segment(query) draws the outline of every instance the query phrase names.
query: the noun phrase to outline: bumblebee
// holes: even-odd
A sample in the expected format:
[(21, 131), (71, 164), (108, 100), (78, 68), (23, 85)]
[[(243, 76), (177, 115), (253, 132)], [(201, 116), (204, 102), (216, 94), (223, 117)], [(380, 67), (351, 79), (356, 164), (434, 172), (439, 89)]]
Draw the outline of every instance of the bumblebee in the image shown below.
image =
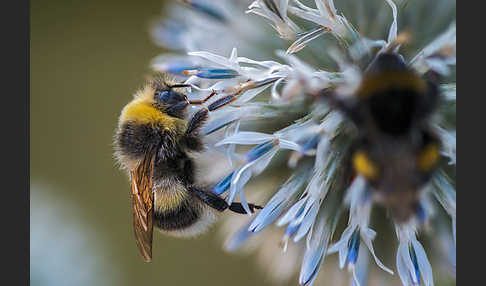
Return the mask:
[(395, 220), (399, 222), (405, 222), (414, 214), (420, 213), (419, 201), (421, 190), (431, 177), (440, 160), (440, 142), (437, 135), (433, 133), (428, 119), (434, 112), (439, 102), (439, 90), (437, 85), (431, 77), (427, 79), (420, 76), (408, 67), (400, 55), (393, 53), (385, 53), (378, 56), (375, 61), (365, 73), (355, 95), (349, 99), (334, 101), (338, 108), (345, 113), (357, 128), (359, 134), (356, 143), (352, 148), (351, 161), (355, 172), (365, 178), (376, 200), (386, 206)]
[[(200, 233), (216, 220), (218, 213), (228, 209), (237, 213), (246, 213), (240, 203), (235, 202), (230, 205), (222, 198), (210, 191), (208, 187), (195, 185), (195, 167), (190, 152), (200, 152), (204, 148), (199, 131), (208, 117), (208, 112), (227, 104), (228, 100), (224, 98), (213, 103), (207, 108), (201, 108), (189, 120), (185, 120), (186, 107), (192, 104), (202, 104), (214, 94), (203, 100), (189, 101), (184, 92), (187, 85), (179, 84), (171, 84), (165, 75), (157, 75), (146, 86), (135, 94), (134, 99), (122, 109), (115, 138), (115, 156), (122, 167), (128, 171), (130, 176), (133, 214), (133, 227), (138, 248), (145, 261), (150, 263), (152, 255), (153, 225), (165, 233), (177, 236), (193, 236)], [(251, 211), (262, 207), (250, 204)]]

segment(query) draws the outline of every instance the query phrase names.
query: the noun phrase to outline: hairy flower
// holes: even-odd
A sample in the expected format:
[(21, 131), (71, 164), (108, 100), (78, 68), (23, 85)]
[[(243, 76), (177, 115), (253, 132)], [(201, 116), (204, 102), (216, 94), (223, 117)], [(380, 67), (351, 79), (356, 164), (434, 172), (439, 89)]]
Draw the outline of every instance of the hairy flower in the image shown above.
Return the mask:
[[(169, 14), (152, 28), (153, 41), (173, 51), (153, 59), (153, 70), (171, 73), (187, 85), (190, 99), (212, 98), (203, 104), (209, 111), (209, 120), (201, 131), (209, 139), (209, 151), (222, 153), (229, 163), (211, 189), (215, 194), (226, 196), (228, 203), (238, 199), (251, 217), (227, 218), (224, 229), (233, 231), (225, 246), (232, 251), (256, 241), (251, 249), (265, 253), (264, 264), (270, 264), (269, 257), (276, 259), (283, 272), (273, 268), (278, 283), (298, 273), (300, 285), (312, 285), (316, 282), (325, 260), (334, 259), (335, 252), (341, 269), (346, 265), (351, 274), (350, 281), (356, 285), (366, 285), (378, 268), (393, 275), (404, 285), (434, 285), (434, 278), (428, 246), (419, 241), (422, 235), (442, 246), (453, 240), (453, 252), (445, 255), (453, 258), (451, 278), (455, 279), (456, 202), (455, 187), (456, 145), (455, 116), (456, 92), (455, 76), (456, 46), (455, 1), (418, 1), (414, 3), (392, 0), (360, 1), (338, 0), (259, 0), (253, 1), (223, 0), (182, 0), (169, 5)], [(389, 237), (391, 231), (379, 223), (373, 225), (375, 201), (365, 178), (353, 175), (348, 156), (357, 136), (352, 123), (340, 113), (330, 101), (320, 99), (324, 91), (343, 98), (352, 97), (364, 74), (381, 53), (399, 53), (407, 64), (419, 74), (427, 75), (436, 74), (444, 79), (440, 87), (442, 99), (438, 112), (430, 119), (433, 131), (439, 138), (443, 163), (421, 192), (420, 201), (415, 214), (405, 223), (394, 223), (398, 240), (395, 271), (385, 266), (378, 257), (392, 252), (387, 245), (382, 245), (378, 236)], [(262, 210), (251, 216), (247, 197), (266, 202)], [(284, 253), (268, 253), (278, 239)], [(283, 184), (261, 184), (257, 183), (269, 177)], [(428, 231), (434, 227), (442, 229), (433, 235)], [(379, 267), (367, 265), (370, 259)], [(193, 105), (192, 112), (202, 107)], [(347, 226), (340, 225), (347, 217)], [(452, 228), (443, 229), (450, 222)]]

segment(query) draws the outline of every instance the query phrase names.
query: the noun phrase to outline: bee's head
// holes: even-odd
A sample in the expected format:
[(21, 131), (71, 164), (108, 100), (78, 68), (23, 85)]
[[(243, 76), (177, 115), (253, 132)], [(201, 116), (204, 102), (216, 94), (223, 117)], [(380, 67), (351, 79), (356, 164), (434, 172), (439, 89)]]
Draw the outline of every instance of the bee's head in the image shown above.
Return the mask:
[(157, 107), (161, 110), (167, 113), (168, 115), (180, 118), (184, 117), (183, 116), (183, 112), (189, 103), (185, 94), (177, 91), (170, 87), (159, 87), (155, 89), (154, 96), (154, 101)]
[(182, 102), (187, 102), (187, 97), (182, 93), (178, 92), (171, 88), (165, 89), (160, 88), (155, 90), (154, 95), (154, 101), (158, 103), (165, 106), (172, 106)]

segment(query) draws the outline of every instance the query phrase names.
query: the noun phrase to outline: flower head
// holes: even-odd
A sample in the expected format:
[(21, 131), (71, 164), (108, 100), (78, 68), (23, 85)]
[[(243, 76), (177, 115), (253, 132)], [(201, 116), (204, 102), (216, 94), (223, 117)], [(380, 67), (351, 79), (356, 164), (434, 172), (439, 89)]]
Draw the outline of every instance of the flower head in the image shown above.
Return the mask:
[[(425, 2), (407, 5), (402, 1), (388, 0), (370, 2), (369, 10), (359, 1), (310, 0), (258, 0), (249, 2), (234, 0), (185, 0), (171, 6), (171, 14), (152, 29), (154, 41), (174, 52), (155, 58), (151, 65), (156, 70), (172, 73), (189, 85), (189, 97), (193, 99), (212, 98), (203, 104), (209, 111), (209, 120), (200, 132), (210, 139), (209, 150), (224, 153), (229, 163), (225, 175), (212, 185), (212, 192), (226, 197), (228, 204), (238, 199), (247, 213), (252, 215), (246, 198), (256, 195), (267, 200), (264, 208), (243, 222), (226, 244), (227, 250), (234, 250), (258, 239), (262, 252), (269, 253), (263, 246), (279, 237), (284, 254), (269, 255), (290, 262), (285, 266), (288, 278), (298, 271), (300, 285), (313, 285), (325, 262), (336, 253), (340, 268), (347, 266), (354, 285), (365, 285), (368, 271), (382, 270), (390, 274), (397, 273), (403, 285), (433, 285), (432, 267), (427, 256), (428, 251), (418, 240), (419, 235), (427, 235), (425, 225), (437, 224), (431, 217), (447, 215), (451, 222), (455, 253), (456, 206), (455, 185), (456, 146), (455, 113), (456, 92), (455, 75), (456, 51), (455, 1), (432, 1), (439, 9), (435, 11), (426, 10)], [(357, 101), (353, 95), (377, 58), (384, 53), (394, 53), (418, 74), (427, 77), (441, 76), (446, 82), (439, 87), (443, 99), (440, 108), (429, 120), (431, 132), (439, 139), (440, 167), (418, 192), (418, 200), (411, 219), (401, 223), (394, 221), (398, 240), (395, 271), (385, 266), (374, 252), (383, 246), (374, 238), (391, 234), (372, 230), (372, 212), (379, 204), (368, 179), (354, 172), (349, 157), (358, 139), (356, 127), (339, 104), (345, 100)], [(278, 185), (259, 187), (255, 180), (271, 177), (282, 183)], [(434, 17), (419, 18), (414, 9), (434, 13)], [(347, 227), (340, 233), (339, 222), (346, 218), (347, 213)], [(224, 225), (235, 226), (231, 217)], [(370, 258), (378, 267), (367, 266)], [(438, 207), (444, 208), (445, 212), (434, 211)], [(377, 253), (390, 253), (389, 248)], [(373, 226), (377, 231), (386, 229)]]

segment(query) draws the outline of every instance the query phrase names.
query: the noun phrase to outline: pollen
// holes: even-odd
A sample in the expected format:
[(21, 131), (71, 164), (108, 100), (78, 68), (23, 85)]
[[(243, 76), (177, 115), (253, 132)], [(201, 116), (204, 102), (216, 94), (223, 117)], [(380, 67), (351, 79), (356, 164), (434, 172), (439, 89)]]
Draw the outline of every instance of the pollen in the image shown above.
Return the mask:
[(434, 167), (437, 163), (439, 158), (439, 148), (438, 144), (433, 143), (426, 146), (420, 153), (418, 157), (417, 162), (418, 166), (421, 171), (428, 171)]
[(353, 164), (356, 171), (363, 176), (368, 179), (373, 179), (377, 177), (378, 175), (378, 169), (376, 166), (363, 151), (358, 151), (353, 157)]

